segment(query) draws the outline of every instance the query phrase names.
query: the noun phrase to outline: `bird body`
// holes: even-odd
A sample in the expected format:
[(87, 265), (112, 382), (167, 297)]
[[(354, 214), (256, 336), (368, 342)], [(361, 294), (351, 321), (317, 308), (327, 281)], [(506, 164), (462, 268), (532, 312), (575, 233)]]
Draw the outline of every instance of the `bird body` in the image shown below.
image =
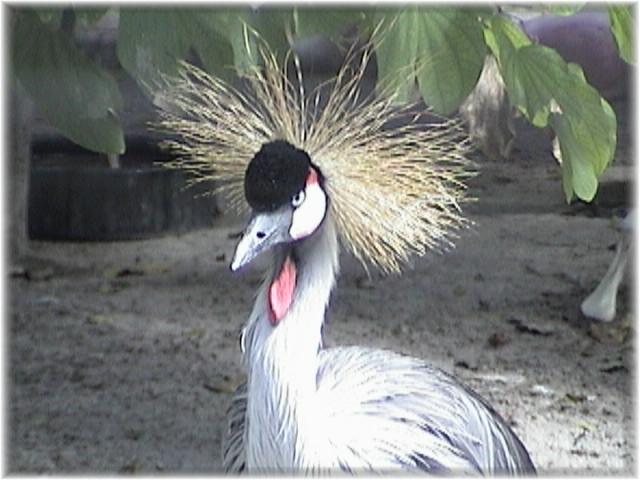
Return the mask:
[[(524, 447), (503, 420), (479, 397), (445, 373), (417, 359), (389, 351), (358, 347), (322, 348), (321, 328), (338, 267), (338, 244), (333, 221), (328, 217), (318, 232), (294, 247), (282, 247), (274, 256), (274, 265), (259, 292), (245, 332), (244, 359), (248, 375), (247, 384), (240, 387), (234, 399), (223, 454), (225, 468), (232, 471), (285, 472), (323, 472), (394, 471), (467, 472), (488, 474), (533, 472), (533, 466)], [(296, 289), (290, 310), (275, 328), (269, 318), (268, 288), (290, 248), (299, 259)]]
[(358, 347), (323, 348), (322, 327), (338, 270), (339, 245), (343, 245), (366, 267), (371, 264), (385, 272), (398, 272), (412, 254), (420, 255), (448, 241), (452, 230), (465, 224), (459, 205), (463, 198), (469, 145), (455, 119), (423, 125), (413, 106), (398, 108), (393, 98), (382, 95), (361, 101), (357, 87), (371, 53), (364, 50), (359, 68), (340, 71), (322, 109), (318, 108), (320, 91), (306, 95), (299, 77), (299, 88), (295, 88), (272, 54), (262, 52), (264, 65), (247, 76), (254, 95), (252, 99), (192, 66), (185, 65), (179, 79), (168, 81), (157, 102), (163, 115), (162, 128), (179, 136), (165, 145), (179, 155), (173, 166), (195, 173), (196, 181), (216, 180), (218, 193), (226, 194), (233, 205), (249, 205), (252, 216), (235, 250), (230, 269), (238, 271), (260, 254), (271, 254), (271, 262), (244, 330), (244, 363), (247, 379), (233, 397), (223, 443), (223, 464), (228, 471), (303, 473), (346, 472), (424, 471), (434, 473), (531, 473), (535, 470), (525, 448), (505, 422), (479, 396), (446, 374), (414, 358), (387, 351)]

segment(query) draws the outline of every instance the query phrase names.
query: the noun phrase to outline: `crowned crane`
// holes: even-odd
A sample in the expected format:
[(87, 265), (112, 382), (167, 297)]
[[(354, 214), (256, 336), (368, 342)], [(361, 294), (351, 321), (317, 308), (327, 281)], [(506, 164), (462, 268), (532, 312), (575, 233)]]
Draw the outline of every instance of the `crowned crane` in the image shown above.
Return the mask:
[(425, 127), (410, 107), (398, 108), (392, 93), (382, 91), (363, 102), (358, 96), (358, 84), (371, 53), (364, 48), (357, 67), (341, 69), (323, 100), (321, 87), (305, 95), (299, 65), (297, 86), (270, 51), (262, 49), (263, 66), (249, 72), (250, 93), (243, 92), (187, 63), (177, 78), (168, 80), (157, 101), (162, 117), (161, 128), (178, 136), (165, 144), (179, 155), (173, 166), (193, 171), (196, 180), (216, 180), (218, 192), (226, 193), (234, 206), (244, 207), (243, 196), (251, 210), (251, 218), (235, 250), (230, 269), (238, 271), (260, 254), (270, 255), (270, 264), (243, 333), (242, 348), (247, 380), (235, 393), (229, 411), (229, 422), (223, 438), (223, 466), (228, 471), (304, 473), (425, 471), (433, 473), (530, 474), (536, 471), (525, 448), (506, 422), (476, 393), (447, 374), (411, 356), (359, 346), (323, 348), (322, 325), (339, 267), (339, 242), (366, 266), (372, 264), (385, 272), (398, 272), (413, 252), (419, 255), (448, 241), (450, 231), (465, 224), (458, 210), (464, 195), (463, 179), (468, 173), (468, 144), (458, 120), (443, 120)]

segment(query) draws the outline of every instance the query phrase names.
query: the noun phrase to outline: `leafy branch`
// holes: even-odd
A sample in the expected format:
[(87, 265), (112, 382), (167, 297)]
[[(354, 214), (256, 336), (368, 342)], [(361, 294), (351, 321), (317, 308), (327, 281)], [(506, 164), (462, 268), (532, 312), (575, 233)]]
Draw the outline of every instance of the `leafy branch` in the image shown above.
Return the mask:
[[(589, 202), (596, 193), (598, 178), (613, 158), (616, 145), (616, 117), (610, 106), (586, 80), (580, 66), (566, 63), (553, 49), (532, 43), (520, 27), (493, 9), (483, 8), (409, 6), (401, 9), (344, 7), (338, 8), (305, 7), (254, 9), (248, 7), (157, 9), (120, 7), (117, 53), (120, 64), (150, 93), (160, 75), (174, 74), (180, 60), (196, 55), (209, 72), (228, 80), (254, 66), (259, 60), (252, 37), (246, 35), (246, 27), (257, 32), (282, 60), (293, 39), (321, 34), (337, 40), (346, 25), (357, 26), (362, 36), (370, 35), (378, 25), (384, 33), (375, 44), (380, 85), (394, 89), (406, 100), (417, 90), (426, 103), (440, 113), (449, 114), (455, 111), (475, 87), (487, 54), (495, 57), (511, 103), (536, 127), (551, 127), (555, 132), (562, 162), (563, 187), (568, 202), (574, 195)], [(12, 58), (15, 76), (29, 93), (45, 118), (71, 140), (90, 150), (113, 154), (124, 152), (124, 137), (117, 114), (123, 104), (116, 82), (108, 72), (83, 54), (63, 27), (62, 9), (21, 7), (12, 9)], [(627, 62), (633, 62), (633, 21), (631, 5), (609, 5), (608, 10), (612, 34), (621, 57)], [(74, 16), (85, 25), (92, 25), (106, 13), (104, 8), (73, 8)], [(569, 15), (582, 8), (582, 4), (567, 6), (541, 4), (535, 8), (558, 15)]]
[(575, 64), (567, 64), (555, 50), (541, 45), (532, 44), (528, 37), (512, 23), (503, 17), (496, 16), (485, 22), (485, 39), (498, 62), (511, 101), (535, 127), (551, 126), (557, 136), (561, 154), (564, 192), (568, 202), (575, 193), (581, 199), (591, 201), (597, 191), (597, 180), (614, 156), (616, 143), (616, 117), (610, 106), (586, 80), (581, 68)]
[[(125, 149), (124, 138), (117, 113), (122, 107), (122, 98), (117, 85), (111, 74), (84, 55), (73, 42), (68, 34), (59, 27), (61, 16), (52, 13), (40, 16), (31, 10), (24, 10), (14, 17), (12, 33), (12, 60), (15, 76), (24, 87), (49, 123), (60, 129), (65, 136), (87, 149), (107, 153), (123, 153)], [(50, 19), (43, 22), (42, 17)]]

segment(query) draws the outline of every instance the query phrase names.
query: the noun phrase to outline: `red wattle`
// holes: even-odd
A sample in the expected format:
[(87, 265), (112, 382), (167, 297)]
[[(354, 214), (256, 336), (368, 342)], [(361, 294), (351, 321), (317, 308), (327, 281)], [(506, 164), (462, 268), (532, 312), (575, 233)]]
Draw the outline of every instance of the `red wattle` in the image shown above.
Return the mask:
[(292, 302), (296, 281), (296, 268), (295, 264), (291, 258), (287, 256), (277, 277), (274, 279), (269, 288), (269, 306), (271, 323), (275, 326), (286, 314)]
[(307, 186), (316, 183), (318, 183), (318, 175), (316, 171), (313, 167), (310, 167), (309, 170), (305, 183)]

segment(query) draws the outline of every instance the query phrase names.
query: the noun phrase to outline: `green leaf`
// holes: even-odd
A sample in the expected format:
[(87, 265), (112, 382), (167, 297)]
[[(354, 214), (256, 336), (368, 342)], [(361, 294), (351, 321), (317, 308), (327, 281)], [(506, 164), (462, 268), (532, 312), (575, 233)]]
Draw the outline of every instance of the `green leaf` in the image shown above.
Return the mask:
[(586, 82), (583, 71), (578, 65), (566, 63), (555, 50), (536, 44), (526, 44), (505, 19), (497, 18), (487, 22), (487, 43), (498, 60), (510, 101), (536, 126), (543, 127), (549, 124), (557, 135), (562, 158), (563, 184), (567, 200), (570, 201), (574, 193), (583, 200), (591, 201), (596, 193), (598, 178), (613, 158), (616, 144), (616, 120), (614, 112), (605, 100), (601, 98), (597, 91)]
[(579, 2), (577, 3), (562, 4), (560, 3), (544, 3), (540, 4), (543, 10), (544, 11), (555, 15), (562, 16), (568, 16), (577, 13), (584, 8), (586, 2)]
[(55, 31), (40, 21), (39, 17), (33, 10), (21, 9), (16, 11), (12, 43), (12, 59), (15, 75), (30, 95), (41, 113), (49, 123), (74, 142), (90, 150), (105, 153), (123, 153), (125, 149), (123, 132), (115, 114), (122, 106), (122, 100), (116, 82), (108, 73), (82, 54), (63, 32)]
[(484, 38), (487, 45), (501, 66), (507, 62), (508, 57), (517, 49), (532, 43), (526, 34), (514, 23), (503, 16), (498, 15), (488, 19), (485, 23)]
[(266, 42), (279, 60), (282, 62), (286, 54), (290, 48), (290, 43), (286, 33), (293, 30), (293, 11), (289, 8), (267, 6), (263, 6), (256, 10), (252, 10), (247, 16), (247, 24), (258, 33), (262, 41)]
[(124, 68), (145, 87), (153, 89), (157, 85), (160, 75), (174, 76), (177, 72), (179, 61), (185, 59), (191, 48), (195, 50), (208, 71), (229, 81), (237, 72), (241, 74), (260, 62), (256, 43), (265, 42), (282, 60), (289, 47), (285, 32), (290, 28), (291, 10), (276, 8), (263, 9), (257, 12), (247, 8), (183, 9), (142, 9), (120, 8), (120, 28), (117, 49), (119, 59)]
[(425, 68), (418, 70), (418, 83), (424, 100), (437, 111), (447, 114), (455, 111), (473, 89), (480, 75), (484, 62), (486, 50), (483, 40), (483, 29), (475, 11), (459, 8), (442, 8), (422, 11), (419, 20), (423, 37), (420, 42), (421, 54), (427, 61)]
[(184, 14), (183, 19), (192, 25), (190, 37), (193, 46), (207, 71), (230, 82), (235, 75), (236, 70), (243, 71), (246, 67), (246, 54), (242, 31), (244, 11), (237, 9), (213, 9), (199, 10), (190, 10)]
[[(516, 50), (508, 59), (502, 70), (505, 83), (512, 104), (517, 105), (520, 109), (535, 126), (542, 127), (547, 126), (549, 113), (558, 104), (553, 94), (564, 86), (557, 82), (562, 80), (565, 75), (563, 71), (566, 67), (557, 53), (550, 49), (536, 45), (529, 45)], [(549, 61), (548, 70), (540, 62)]]
[(64, 7), (52, 8), (39, 7), (35, 9), (41, 21), (55, 29), (59, 28), (61, 21)]
[(515, 15), (521, 18), (521, 14), (527, 17), (543, 15), (569, 16), (579, 12), (584, 8), (587, 2), (578, 2), (559, 4), (561, 3), (545, 2), (530, 2), (526, 3), (522, 3), (500, 4), (500, 10), (508, 15)]
[(293, 11), (293, 17), (296, 36), (301, 37), (306, 37), (321, 34), (326, 35), (332, 39), (339, 33), (341, 28), (351, 24), (360, 24), (365, 18), (365, 14), (362, 9), (355, 7), (328, 8), (326, 7), (295, 7)]
[(379, 68), (379, 76), (385, 85), (394, 85), (400, 101), (407, 99), (417, 77), (419, 89), (426, 103), (439, 112), (447, 114), (455, 110), (473, 89), (482, 69), (486, 52), (479, 10), (464, 8), (434, 8), (408, 7), (393, 15), (387, 11), (382, 13), (383, 28), (382, 38), (376, 49)]
[[(221, 76), (227, 76), (235, 70), (240, 74), (245, 73), (260, 63), (261, 59), (258, 50), (258, 43), (266, 43), (279, 59), (283, 60), (289, 48), (286, 32), (291, 29), (292, 13), (291, 9), (272, 8), (256, 11), (245, 8), (217, 8), (197, 12), (189, 23), (200, 25), (200, 30), (194, 29), (193, 44), (208, 68), (217, 67), (214, 71)], [(219, 67), (226, 67), (223, 72)], [(227, 68), (235, 66), (234, 70)]]
[(74, 12), (78, 20), (85, 25), (90, 26), (98, 22), (109, 10), (109, 8), (101, 7), (81, 7), (74, 7)]
[(626, 62), (631, 64), (635, 62), (633, 48), (634, 44), (633, 29), (633, 19), (631, 9), (631, 5), (609, 5), (608, 9), (611, 27), (611, 31), (615, 39), (621, 58)]
[(381, 22), (381, 28), (382, 36), (376, 45), (376, 54), (378, 66), (378, 87), (385, 91), (389, 89), (395, 92), (397, 101), (404, 102), (409, 100), (416, 82), (415, 66), (418, 56), (417, 18), (412, 8), (403, 10), (396, 14), (388, 11), (379, 13), (376, 20)]
[[(597, 192), (598, 180), (615, 153), (616, 135), (615, 131), (616, 121), (615, 114), (606, 101), (602, 100), (602, 109), (599, 111), (594, 108), (583, 110), (584, 117), (573, 114), (556, 115), (552, 114), (549, 123), (558, 137), (562, 158), (563, 184), (570, 185), (577, 197), (585, 201), (591, 201)], [(594, 123), (605, 118), (605, 124), (601, 131), (596, 131)], [(573, 193), (564, 188), (567, 201), (571, 200)]]
[(244, 28), (251, 22), (249, 10), (244, 8), (217, 8), (213, 9), (190, 8), (186, 9), (159, 10), (155, 9), (121, 9), (120, 31), (118, 41), (118, 56), (125, 69), (144, 86), (154, 88), (160, 74), (175, 75), (180, 61), (184, 59), (192, 47), (197, 53), (207, 71), (230, 81), (236, 73), (245, 71), (256, 64), (257, 57), (251, 48), (247, 50)]
[(160, 74), (176, 75), (179, 60), (184, 59), (191, 45), (191, 37), (193, 24), (188, 21), (190, 17), (183, 14), (180, 10), (166, 9), (145, 9), (121, 7), (119, 31), (117, 43), (117, 55), (122, 66), (142, 85), (147, 88), (152, 88), (158, 83)]

